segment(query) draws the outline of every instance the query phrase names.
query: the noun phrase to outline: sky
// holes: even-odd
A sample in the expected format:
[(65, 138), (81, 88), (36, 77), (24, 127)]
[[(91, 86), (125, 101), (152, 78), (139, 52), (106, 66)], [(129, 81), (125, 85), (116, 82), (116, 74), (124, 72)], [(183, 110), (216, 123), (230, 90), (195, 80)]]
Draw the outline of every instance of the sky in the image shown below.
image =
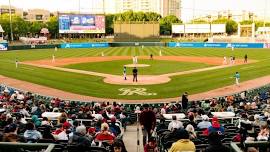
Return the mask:
[[(220, 11), (227, 10), (236, 11), (240, 11), (245, 10), (254, 12), (256, 15), (263, 16), (265, 15), (270, 17), (270, 11), (266, 10), (270, 8), (270, 0), (183, 0), (181, 5), (182, 11), (181, 15), (182, 20), (186, 22), (192, 19), (193, 16), (197, 17), (219, 12)], [(37, 8), (45, 9), (53, 11), (78, 11), (80, 7), (80, 12), (88, 13), (92, 13), (88, 10), (90, 10), (98, 12), (103, 10), (101, 8), (95, 7), (103, 0), (10, 0), (12, 5), (16, 7), (23, 8), (24, 10), (28, 9)], [(0, 0), (0, 5), (9, 5), (9, 0)], [(104, 0), (109, 1), (111, 0)]]

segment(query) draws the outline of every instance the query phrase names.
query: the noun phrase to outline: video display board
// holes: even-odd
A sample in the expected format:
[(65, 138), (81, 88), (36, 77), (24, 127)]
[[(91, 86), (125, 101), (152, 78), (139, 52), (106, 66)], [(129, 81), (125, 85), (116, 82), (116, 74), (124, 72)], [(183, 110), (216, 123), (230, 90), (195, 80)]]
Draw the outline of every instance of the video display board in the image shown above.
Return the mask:
[(105, 16), (103, 15), (98, 15), (80, 14), (59, 14), (59, 33), (105, 33)]

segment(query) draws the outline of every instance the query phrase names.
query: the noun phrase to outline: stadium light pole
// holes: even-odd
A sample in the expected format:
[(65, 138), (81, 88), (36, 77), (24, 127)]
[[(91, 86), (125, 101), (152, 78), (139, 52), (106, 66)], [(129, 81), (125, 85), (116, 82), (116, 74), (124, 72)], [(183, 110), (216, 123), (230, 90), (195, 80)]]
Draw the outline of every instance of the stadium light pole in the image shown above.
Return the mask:
[(11, 8), (11, 0), (9, 0), (9, 17), (10, 25), (11, 37), (11, 41), (13, 41), (14, 40), (13, 35), (12, 23), (12, 19)]
[(80, 4), (80, 0), (78, 0), (79, 4), (79, 13), (80, 15), (80, 11), (81, 7)]
[(265, 22), (266, 18), (266, 14), (267, 4), (267, 0), (265, 0), (265, 4), (264, 13), (264, 37), (266, 37), (266, 30), (265, 28), (266, 24), (266, 20)]
[(195, 12), (195, 0), (193, 0), (193, 4), (192, 13), (193, 17), (192, 18), (192, 24), (194, 24), (194, 20)]

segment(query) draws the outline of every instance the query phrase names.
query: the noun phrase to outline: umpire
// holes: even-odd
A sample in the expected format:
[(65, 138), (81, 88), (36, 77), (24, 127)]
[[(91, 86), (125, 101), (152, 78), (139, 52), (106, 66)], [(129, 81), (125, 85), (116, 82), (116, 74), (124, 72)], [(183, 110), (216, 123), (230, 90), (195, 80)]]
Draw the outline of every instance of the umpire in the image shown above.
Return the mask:
[(137, 80), (138, 70), (135, 66), (133, 70), (132, 69), (133, 75), (133, 82), (136, 81), (137, 83)]

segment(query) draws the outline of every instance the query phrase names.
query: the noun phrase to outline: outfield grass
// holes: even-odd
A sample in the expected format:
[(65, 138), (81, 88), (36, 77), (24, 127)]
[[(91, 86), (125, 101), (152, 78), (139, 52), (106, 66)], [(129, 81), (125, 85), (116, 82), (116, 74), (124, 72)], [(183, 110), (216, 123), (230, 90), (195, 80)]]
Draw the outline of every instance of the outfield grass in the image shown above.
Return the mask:
[[(108, 98), (131, 99), (142, 99), (163, 98), (174, 97), (178, 96), (185, 91), (187, 91), (191, 94), (197, 93), (233, 84), (234, 82), (233, 76), (236, 71), (239, 71), (241, 75), (241, 82), (270, 74), (270, 49), (235, 49), (235, 51), (231, 51), (230, 49), (199, 49), (171, 48), (145, 47), (143, 51), (138, 48), (122, 47), (120, 48), (90, 49), (60, 49), (56, 52), (53, 52), (53, 49), (46, 50), (30, 50), (20, 51), (0, 52), (0, 74), (6, 76), (39, 84), (62, 90), (85, 95)], [(124, 56), (141, 55), (146, 56), (150, 54), (159, 55), (159, 49), (162, 49), (164, 56), (168, 55), (169, 56), (201, 56), (220, 57), (234, 55), (238, 58), (243, 58), (244, 54), (248, 54), (249, 59), (254, 59), (259, 61), (255, 63), (230, 67), (223, 69), (214, 70), (172, 77), (172, 79), (169, 83), (156, 85), (142, 86), (135, 86), (146, 88), (150, 92), (158, 93), (156, 96), (141, 96), (137, 95), (127, 96), (119, 96), (120, 93), (118, 89), (123, 88), (134, 88), (134, 86), (111, 85), (104, 83), (101, 77), (85, 75), (35, 67), (23, 65), (18, 69), (15, 69), (15, 58), (17, 57), (20, 61), (46, 59), (51, 59), (52, 54), (55, 54), (56, 58), (80, 57), (89, 56), (100, 56), (102, 51), (107, 56)], [(173, 70), (175, 68), (170, 66)]]
[[(210, 67), (210, 65), (205, 64), (201, 63), (183, 62), (171, 61), (151, 60), (139, 60), (139, 64), (146, 64), (151, 66), (145, 67), (138, 67), (139, 75), (157, 75), (170, 73), (184, 71), (201, 68)], [(132, 64), (132, 60), (120, 60), (118, 61), (108, 61), (104, 62), (86, 63), (74, 64), (63, 66), (66, 68), (77, 69), (81, 70), (98, 72), (102, 73), (106, 73), (116, 75), (122, 75), (123, 71), (123, 66), (128, 64)], [(127, 74), (130, 75), (132, 74), (132, 67), (127, 67)]]

